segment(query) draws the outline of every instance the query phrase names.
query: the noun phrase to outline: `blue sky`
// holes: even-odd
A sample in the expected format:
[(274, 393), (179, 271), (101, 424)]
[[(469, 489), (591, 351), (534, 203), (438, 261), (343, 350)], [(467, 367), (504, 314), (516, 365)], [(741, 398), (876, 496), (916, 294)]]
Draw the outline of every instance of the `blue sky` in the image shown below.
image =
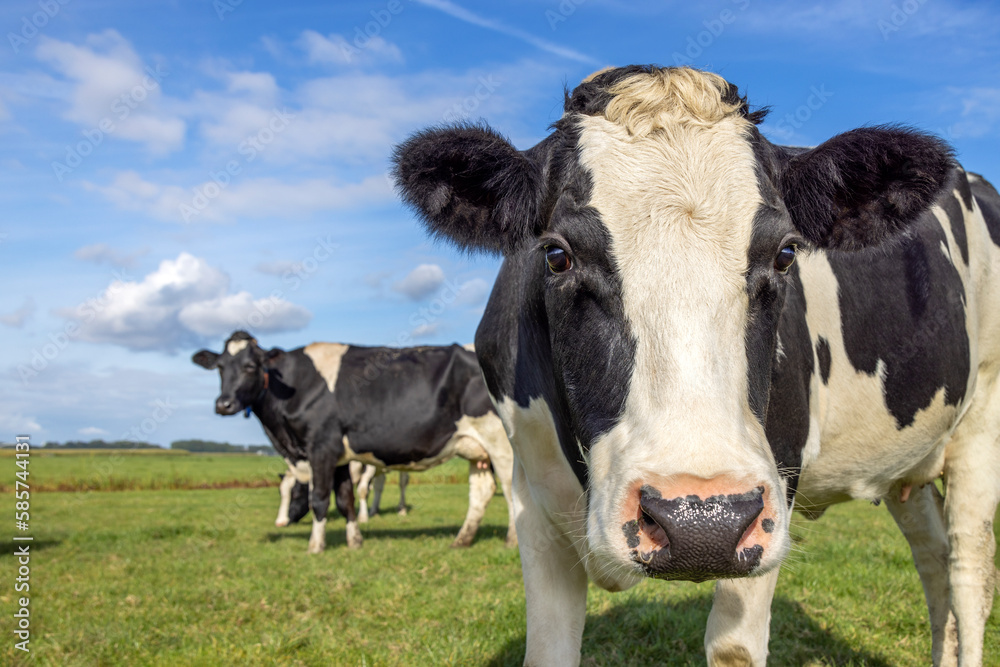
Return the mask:
[(1000, 182), (1000, 9), (992, 2), (830, 0), (822, 3), (739, 0), (693, 3), (592, 0), (515, 0), (503, 3), (438, 0), (267, 2), (260, 0), (33, 0), (6, 0), (0, 9), (0, 248), (3, 288), (0, 292), (0, 441), (28, 432), (34, 441), (134, 437), (162, 444), (191, 436), (249, 444), (266, 442), (255, 419), (220, 418), (211, 411), (219, 377), (191, 364), (190, 355), (202, 347), (218, 350), (232, 329), (249, 328), (264, 346), (295, 347), (319, 340), (376, 345), (470, 342), (499, 264), (430, 242), (396, 200), (386, 174), (391, 147), (416, 129), (446, 122), (485, 119), (523, 149), (536, 143), (560, 114), (563, 90), (603, 66), (637, 63), (686, 64), (718, 72), (747, 93), (753, 105), (773, 107), (763, 130), (774, 142), (809, 145), (858, 126), (898, 121), (940, 134), (953, 144), (966, 168)]

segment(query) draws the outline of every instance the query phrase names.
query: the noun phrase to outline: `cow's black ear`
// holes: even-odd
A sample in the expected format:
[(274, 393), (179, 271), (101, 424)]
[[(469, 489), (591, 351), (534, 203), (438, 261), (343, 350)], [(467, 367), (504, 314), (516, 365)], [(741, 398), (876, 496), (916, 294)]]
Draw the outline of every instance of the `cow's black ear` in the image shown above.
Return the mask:
[(273, 348), (265, 353), (265, 363), (269, 368), (281, 362), (285, 355), (285, 351), (279, 348)]
[(220, 355), (211, 351), (203, 349), (192, 356), (192, 361), (196, 364), (210, 370), (216, 368), (218, 359)]
[(786, 206), (797, 229), (810, 241), (820, 247), (851, 250), (877, 245), (905, 229), (930, 207), (949, 184), (955, 167), (953, 152), (945, 142), (934, 136), (899, 127), (872, 127), (853, 130), (837, 136), (814, 148), (791, 157), (782, 178), (782, 190)]
[(395, 148), (393, 156), (396, 188), (404, 202), (414, 208), (432, 234), (446, 238), (465, 250), (508, 253), (514, 250), (528, 234), (538, 234), (541, 191), (539, 168), (525, 154), (515, 149), (505, 138), (487, 126), (460, 125), (420, 132)]

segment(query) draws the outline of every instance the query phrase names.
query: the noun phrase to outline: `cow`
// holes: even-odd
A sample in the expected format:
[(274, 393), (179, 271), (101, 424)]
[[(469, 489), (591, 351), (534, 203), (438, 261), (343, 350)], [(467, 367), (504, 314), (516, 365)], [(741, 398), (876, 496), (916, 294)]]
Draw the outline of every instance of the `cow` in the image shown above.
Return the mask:
[(317, 554), (325, 548), (325, 526), (331, 491), (335, 490), (336, 507), (347, 518), (346, 543), (352, 549), (363, 545), (354, 508), (354, 491), (347, 463), (354, 460), (388, 470), (423, 471), (456, 456), (469, 460), (469, 509), (452, 547), (470, 546), (496, 487), (492, 471), (482, 463), (491, 461), (508, 502), (509, 522), (506, 545), (517, 546), (511, 490), (513, 454), (499, 418), (489, 399), (475, 353), (456, 345), (403, 348), (366, 347), (336, 343), (315, 343), (286, 352), (277, 348), (265, 351), (249, 333), (237, 330), (226, 340), (222, 354), (203, 349), (192, 356), (193, 362), (207, 369), (219, 369), (222, 390), (214, 405), (218, 415), (255, 414), (277, 451), (288, 462), (289, 472), (282, 481), (283, 501), (277, 524), (289, 510), (284, 497), (293, 506), (296, 480), (308, 490), (308, 507), (314, 513), (308, 551)]
[[(985, 622), (993, 601), (995, 539), (991, 529), (1000, 489), (1000, 196), (982, 177), (962, 171), (943, 140), (902, 126), (867, 127), (844, 132), (813, 148), (787, 148), (767, 141), (758, 128), (766, 111), (752, 110), (735, 85), (712, 73), (686, 68), (631, 66), (597, 72), (565, 95), (564, 113), (540, 143), (520, 152), (488, 125), (465, 124), (424, 129), (396, 147), (393, 158), (397, 191), (432, 233), (468, 251), (501, 254), (504, 259), (474, 340), (489, 391), (515, 450), (514, 492), (527, 610), (526, 665), (570, 665), (579, 662), (588, 578), (609, 591), (625, 590), (645, 578), (717, 582), (704, 642), (709, 664), (765, 664), (772, 598), (780, 564), (790, 549), (789, 520), (794, 506), (815, 518), (830, 504), (853, 499), (884, 500), (911, 548), (927, 598), (935, 665), (981, 665)], [(943, 498), (933, 482), (941, 477), (947, 489)]]
[[(289, 461), (287, 472), (278, 475), (280, 498), (278, 515), (275, 521), (276, 528), (299, 522), (308, 512), (308, 495), (307, 490), (311, 475), (305, 466), (300, 470)], [(370, 517), (378, 514), (385, 481), (385, 472), (374, 465), (367, 465), (357, 461), (350, 461), (349, 468), (352, 484), (357, 490), (356, 494), (360, 507), (357, 513), (357, 523), (367, 523)], [(405, 491), (409, 478), (408, 472), (400, 471), (399, 476), (400, 498), (396, 513), (404, 517), (408, 512), (405, 502)], [(375, 492), (370, 511), (367, 501), (370, 488)], [(294, 508), (292, 504), (293, 497), (302, 499)]]

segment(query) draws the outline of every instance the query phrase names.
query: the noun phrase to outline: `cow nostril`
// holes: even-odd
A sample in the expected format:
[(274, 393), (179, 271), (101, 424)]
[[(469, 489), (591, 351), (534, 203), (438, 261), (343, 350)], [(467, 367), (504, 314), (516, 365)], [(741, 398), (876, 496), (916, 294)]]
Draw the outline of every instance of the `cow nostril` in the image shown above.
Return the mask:
[(647, 513), (645, 509), (640, 507), (640, 516), (639, 521), (642, 532), (651, 540), (662, 547), (669, 546), (669, 539), (665, 530), (651, 515)]

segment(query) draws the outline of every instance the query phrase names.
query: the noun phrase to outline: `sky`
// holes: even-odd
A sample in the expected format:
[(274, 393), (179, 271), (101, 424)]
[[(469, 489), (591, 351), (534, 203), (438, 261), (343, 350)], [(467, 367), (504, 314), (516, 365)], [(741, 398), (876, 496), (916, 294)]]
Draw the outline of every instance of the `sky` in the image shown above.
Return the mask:
[(470, 343), (500, 263), (496, 258), (463, 254), (428, 238), (395, 196), (388, 172), (392, 147), (418, 129), (447, 123), (486, 121), (523, 150), (537, 143), (561, 114), (563, 91), (604, 66), (634, 64), (689, 65), (719, 73), (746, 93), (752, 106), (772, 108), (761, 130), (775, 143), (810, 145), (859, 126), (897, 122), (939, 134), (953, 145), (965, 168), (1000, 183), (1000, 6), (993, 2), (828, 0), (824, 2), (725, 0), (698, 3), (601, 0), (512, 0), (501, 4), (460, 0), (288, 1), (238, 0), (5, 0), (0, 7), (0, 158), (0, 442), (28, 433), (34, 442), (129, 438), (167, 446), (176, 439), (201, 438), (245, 444), (267, 443), (256, 420), (214, 415), (219, 376), (191, 364), (191, 355), (203, 347), (218, 351), (232, 330), (249, 329), (264, 347), (290, 349), (318, 341), (374, 345)]

